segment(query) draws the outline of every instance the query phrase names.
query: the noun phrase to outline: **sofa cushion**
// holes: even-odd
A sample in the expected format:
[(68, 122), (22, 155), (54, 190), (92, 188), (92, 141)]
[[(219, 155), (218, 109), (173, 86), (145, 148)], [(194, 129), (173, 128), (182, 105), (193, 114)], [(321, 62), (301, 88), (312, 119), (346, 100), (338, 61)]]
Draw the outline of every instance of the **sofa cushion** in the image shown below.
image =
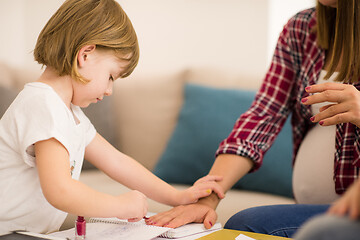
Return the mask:
[(126, 79), (118, 79), (115, 83), (113, 96), (117, 105), (114, 106), (116, 126), (116, 130), (119, 143), (118, 147), (120, 151), (134, 158), (147, 168), (152, 170), (166, 146), (166, 144), (176, 126), (177, 118), (183, 102), (183, 72), (178, 72), (170, 74), (157, 74), (145, 76), (135, 72)]
[[(117, 137), (115, 129), (116, 129), (116, 123), (114, 120), (114, 113), (113, 109), (114, 109), (113, 97), (104, 97), (102, 101), (95, 104), (92, 104), (87, 107), (82, 109), (93, 125), (98, 133), (114, 146), (118, 145), (117, 144)], [(84, 161), (83, 165), (83, 169), (90, 169), (95, 168), (90, 162)]]
[[(191, 184), (199, 178), (207, 174), (212, 166), (214, 159), (214, 154), (219, 144), (230, 132), (237, 118), (249, 108), (255, 95), (255, 91), (211, 88), (194, 84), (186, 84), (185, 89), (185, 101), (181, 110), (177, 125), (172, 135), (164, 152), (154, 170), (155, 174), (164, 180), (171, 183), (182, 183)], [(265, 192), (291, 197), (292, 193), (291, 176), (292, 178), (292, 145), (291, 128), (288, 120), (273, 145), (265, 155), (263, 165), (258, 171), (248, 174), (235, 184), (235, 188)]]
[(10, 88), (5, 87), (1, 86), (0, 87), (0, 118), (2, 117), (5, 112), (17, 95), (17, 91)]

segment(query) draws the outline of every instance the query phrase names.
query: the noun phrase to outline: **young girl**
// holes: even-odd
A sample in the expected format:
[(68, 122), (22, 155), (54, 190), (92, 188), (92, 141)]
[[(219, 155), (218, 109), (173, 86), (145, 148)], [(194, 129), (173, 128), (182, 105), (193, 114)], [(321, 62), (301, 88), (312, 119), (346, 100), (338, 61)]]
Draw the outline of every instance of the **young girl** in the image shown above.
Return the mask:
[[(0, 122), (0, 234), (13, 230), (25, 230), (42, 233), (46, 233), (58, 230), (66, 216), (66, 212), (83, 216), (114, 217), (136, 221), (142, 219), (147, 211), (146, 196), (165, 204), (176, 205), (196, 202), (200, 198), (207, 196), (213, 191), (223, 198), (222, 190), (215, 182), (221, 178), (214, 176), (206, 176), (188, 189), (179, 191), (159, 179), (133, 159), (119, 152), (97, 133), (94, 127), (80, 109), (101, 100), (112, 93), (113, 81), (118, 78), (123, 78), (131, 74), (137, 64), (139, 56), (137, 37), (129, 19), (118, 3), (113, 0), (67, 0), (50, 19), (40, 34), (34, 52), (35, 60), (46, 67), (43, 73), (37, 81), (26, 85), (5, 113)], [(94, 165), (117, 181), (134, 190), (119, 196), (113, 196), (95, 191), (78, 181), (84, 157)]]
[[(270, 67), (250, 109), (240, 116), (228, 138), (221, 143), (217, 153), (217, 158), (209, 174), (223, 175), (223, 180), (219, 183), (226, 191), (244, 175), (260, 167), (265, 153), (271, 145), (291, 112), (292, 116), (294, 159), (293, 189), (296, 201), (302, 204), (259, 207), (245, 210), (231, 217), (224, 227), (234, 229), (286, 236), (291, 236), (303, 222), (316, 214), (326, 212), (330, 204), (342, 197), (341, 196), (358, 177), (360, 166), (360, 95), (359, 91), (360, 63), (360, 0), (319, 0), (316, 8), (308, 9), (300, 12), (290, 19), (280, 35)], [(174, 209), (150, 218), (148, 222), (154, 222), (158, 225), (168, 224), (168, 226), (175, 227), (190, 221), (203, 222), (208, 229), (216, 219), (215, 209), (220, 200), (215, 195), (211, 195), (198, 203)], [(347, 201), (341, 201), (335, 204), (346, 212), (355, 211), (360, 214), (359, 203), (350, 211)]]

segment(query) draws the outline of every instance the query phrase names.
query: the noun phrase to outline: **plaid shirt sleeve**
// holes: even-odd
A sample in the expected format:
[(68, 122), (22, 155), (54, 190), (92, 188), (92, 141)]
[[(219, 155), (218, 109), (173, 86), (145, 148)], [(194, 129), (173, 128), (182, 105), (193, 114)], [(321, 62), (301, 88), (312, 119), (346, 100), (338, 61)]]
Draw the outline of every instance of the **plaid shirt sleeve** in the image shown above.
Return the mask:
[(298, 50), (301, 46), (301, 29), (297, 27), (298, 23), (294, 19), (290, 19), (288, 23), (285, 25), (283, 30), (279, 37), (269, 70), (266, 75), (261, 87), (257, 93), (251, 107), (238, 118), (229, 136), (221, 142), (215, 156), (222, 154), (234, 154), (246, 157), (250, 159), (254, 162), (254, 168), (250, 171), (255, 171), (261, 166), (263, 157), (272, 144), (285, 122), (293, 103), (292, 98), (292, 93), (294, 85), (294, 79), (299, 68), (301, 56)]

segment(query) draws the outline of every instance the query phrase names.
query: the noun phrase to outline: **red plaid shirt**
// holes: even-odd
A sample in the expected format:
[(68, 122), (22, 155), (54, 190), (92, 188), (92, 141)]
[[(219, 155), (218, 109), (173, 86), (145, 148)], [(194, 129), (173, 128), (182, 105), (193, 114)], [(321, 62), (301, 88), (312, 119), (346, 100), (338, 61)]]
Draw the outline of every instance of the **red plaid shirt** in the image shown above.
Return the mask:
[[(215, 156), (222, 154), (235, 154), (253, 159), (255, 165), (253, 171), (261, 166), (263, 157), (280, 131), (290, 113), (292, 113), (292, 126), (294, 150), (293, 155), (294, 160), (301, 143), (309, 129), (315, 125), (309, 120), (312, 115), (311, 106), (302, 105), (301, 99), (309, 95), (305, 91), (305, 87), (315, 84), (324, 65), (325, 57), (325, 51), (316, 44), (316, 34), (310, 30), (316, 25), (316, 13), (314, 8), (300, 12), (288, 21), (279, 37), (270, 67), (250, 109), (238, 118), (231, 133), (220, 145)], [(336, 193), (343, 193), (352, 182), (358, 177), (360, 164), (360, 157), (359, 128), (350, 123), (336, 125), (336, 152), (334, 158), (334, 177)], [(358, 82), (355, 86), (359, 89), (360, 85)]]

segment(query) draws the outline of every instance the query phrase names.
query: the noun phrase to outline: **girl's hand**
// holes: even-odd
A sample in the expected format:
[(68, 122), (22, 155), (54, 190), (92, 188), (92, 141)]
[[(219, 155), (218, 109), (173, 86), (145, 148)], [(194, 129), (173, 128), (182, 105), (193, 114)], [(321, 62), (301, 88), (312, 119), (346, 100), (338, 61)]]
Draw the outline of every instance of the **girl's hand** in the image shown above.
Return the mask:
[(325, 126), (334, 125), (340, 123), (345, 123), (349, 122), (352, 123), (358, 127), (360, 127), (360, 94), (358, 90), (352, 85), (337, 83), (328, 82), (326, 83), (315, 85), (310, 86), (305, 89), (308, 93), (317, 93), (301, 100), (303, 104), (310, 105), (315, 103), (328, 102), (333, 102), (327, 105), (320, 108), (320, 112), (312, 117), (311, 120), (313, 122), (319, 122), (320, 125)]
[(222, 180), (222, 177), (220, 176), (207, 175), (207, 176), (201, 178), (196, 181), (193, 186), (185, 190), (179, 192), (178, 197), (177, 195), (178, 205), (194, 203), (198, 201), (198, 199), (209, 196), (212, 192), (215, 192), (220, 199), (224, 198), (225, 196), (224, 192), (222, 188), (217, 182)]
[(360, 214), (360, 179), (358, 179), (358, 180), (354, 182), (341, 198), (339, 199), (329, 208), (328, 213), (331, 214), (341, 216), (348, 214), (350, 218), (355, 220), (359, 218)]
[(121, 212), (118, 217), (118, 218), (122, 219), (126, 219), (130, 222), (135, 222), (141, 220), (146, 214), (148, 209), (148, 205), (146, 197), (144, 194), (136, 190), (135, 190), (128, 192), (119, 196), (118, 197), (120, 201), (121, 206), (120, 209), (124, 209), (124, 205), (126, 210)]

